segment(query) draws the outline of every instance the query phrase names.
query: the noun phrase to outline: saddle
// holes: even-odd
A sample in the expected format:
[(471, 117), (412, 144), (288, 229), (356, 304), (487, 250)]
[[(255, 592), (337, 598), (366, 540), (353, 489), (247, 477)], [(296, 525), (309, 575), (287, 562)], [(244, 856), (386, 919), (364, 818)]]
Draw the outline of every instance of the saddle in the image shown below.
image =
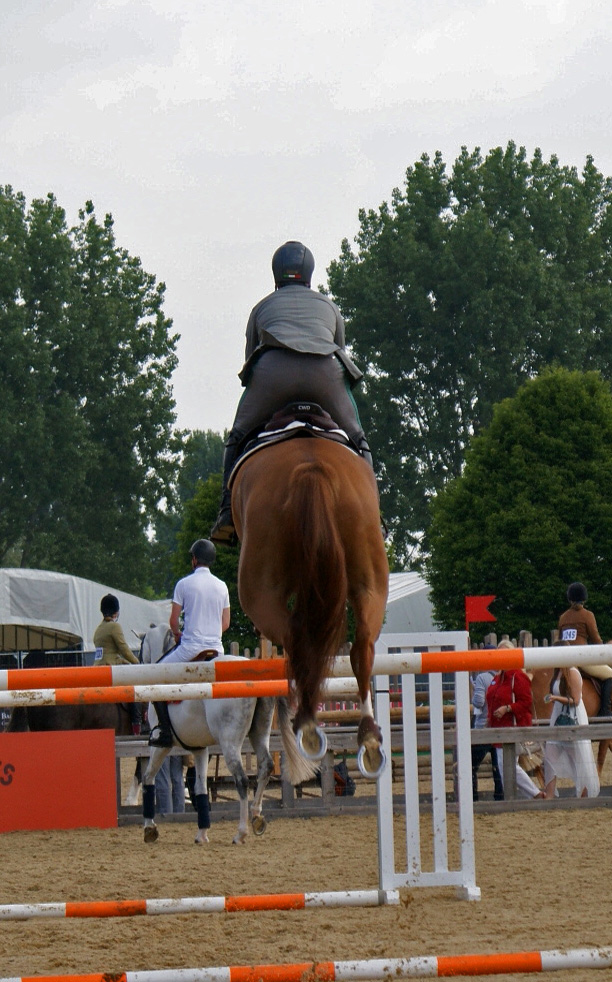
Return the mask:
[(247, 440), (229, 478), (228, 487), (231, 486), (237, 472), (244, 461), (254, 453), (272, 444), (299, 437), (312, 437), (326, 439), (343, 444), (361, 457), (360, 451), (345, 431), (338, 426), (329, 413), (316, 403), (304, 401), (291, 403), (274, 414), (263, 430), (257, 433)]
[(587, 679), (590, 683), (591, 682), (599, 698), (601, 698), (602, 686), (602, 680), (591, 675), (587, 672), (583, 670), (582, 666), (578, 666), (579, 671), (583, 679)]

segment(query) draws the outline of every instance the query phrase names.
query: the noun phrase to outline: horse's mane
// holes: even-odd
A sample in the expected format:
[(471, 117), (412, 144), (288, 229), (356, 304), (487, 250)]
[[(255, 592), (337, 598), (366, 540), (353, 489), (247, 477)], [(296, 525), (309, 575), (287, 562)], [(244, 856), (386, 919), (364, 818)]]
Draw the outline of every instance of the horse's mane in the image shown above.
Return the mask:
[(143, 636), (141, 647), (141, 661), (150, 664), (156, 663), (174, 644), (174, 640), (172, 632), (169, 626), (164, 624), (152, 625)]

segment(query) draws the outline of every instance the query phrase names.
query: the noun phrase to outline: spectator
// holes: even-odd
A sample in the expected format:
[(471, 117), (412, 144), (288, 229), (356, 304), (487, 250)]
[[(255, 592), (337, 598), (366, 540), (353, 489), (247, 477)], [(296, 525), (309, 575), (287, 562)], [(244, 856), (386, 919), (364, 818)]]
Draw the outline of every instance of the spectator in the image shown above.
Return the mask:
[[(522, 669), (506, 669), (500, 671), (493, 679), (487, 690), (488, 726), (495, 727), (531, 726), (533, 701), (530, 678)], [(518, 762), (518, 747), (516, 757), (516, 782), (519, 793), (525, 798), (544, 798), (544, 793), (540, 791)], [(498, 766), (503, 786), (503, 745), (495, 744)], [(496, 646), (500, 649), (515, 647), (510, 641), (503, 640)]]
[[(496, 752), (492, 744), (473, 744), (471, 749), (472, 759), (472, 769), (473, 801), (479, 801), (478, 786), (478, 770), (485, 758), (489, 753), (492, 766), (494, 787), (494, 800), (503, 800), (503, 785), (498, 765)], [(473, 684), (472, 704), (474, 715), (473, 729), (483, 729), (487, 727), (488, 719), (486, 696), (488, 688), (496, 674), (495, 670), (487, 670), (476, 675)], [(485, 645), (485, 649), (493, 649), (495, 645)]]
[(185, 813), (185, 783), (183, 769), (187, 759), (182, 755), (169, 755), (164, 761), (155, 778), (156, 806), (156, 811), (162, 814)]
[[(590, 740), (565, 741), (548, 740), (545, 747), (544, 763), (546, 787), (545, 792), (546, 798), (552, 798), (558, 795), (556, 787), (557, 778), (568, 778), (573, 782), (577, 797), (595, 797), (599, 794), (600, 786)], [(575, 718), (577, 725), (588, 725), (588, 716), (582, 700), (582, 677), (578, 669), (573, 667), (555, 667), (551, 681), (549, 695), (544, 699), (554, 703), (550, 721), (551, 726), (555, 725), (562, 710), (569, 710), (569, 714)]]
[[(560, 616), (558, 623), (559, 637), (560, 642), (566, 642), (571, 645), (602, 644), (594, 614), (584, 606), (588, 598), (587, 589), (581, 582), (575, 582), (570, 584), (567, 590), (567, 599), (571, 606)], [(586, 664), (581, 666), (582, 671), (596, 680), (596, 684), (600, 691), (600, 707), (599, 716), (612, 716), (611, 702), (612, 696), (612, 667), (607, 664)]]

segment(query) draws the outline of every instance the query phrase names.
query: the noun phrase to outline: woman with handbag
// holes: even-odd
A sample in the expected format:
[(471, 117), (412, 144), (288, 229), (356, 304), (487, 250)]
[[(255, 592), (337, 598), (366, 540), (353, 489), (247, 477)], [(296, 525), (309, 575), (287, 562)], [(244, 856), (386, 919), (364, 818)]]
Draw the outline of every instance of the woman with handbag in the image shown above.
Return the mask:
[[(599, 793), (600, 785), (590, 740), (566, 741), (548, 740), (545, 747), (544, 763), (546, 787), (545, 792), (546, 798), (552, 798), (558, 794), (556, 787), (557, 778), (569, 778), (576, 788), (576, 797), (596, 797)], [(553, 673), (550, 685), (550, 694), (544, 699), (554, 703), (550, 721), (550, 726), (573, 725), (588, 725), (588, 716), (582, 700), (582, 677), (577, 667), (556, 667)]]
[[(521, 669), (507, 669), (499, 672), (492, 681), (487, 691), (488, 725), (492, 727), (531, 726), (533, 700), (530, 677)], [(519, 794), (527, 798), (543, 798), (544, 794), (519, 764), (517, 751), (516, 758), (516, 783)], [(503, 748), (501, 744), (495, 744), (499, 772), (503, 782)], [(497, 646), (499, 648), (514, 648), (513, 644), (507, 640), (501, 640)]]

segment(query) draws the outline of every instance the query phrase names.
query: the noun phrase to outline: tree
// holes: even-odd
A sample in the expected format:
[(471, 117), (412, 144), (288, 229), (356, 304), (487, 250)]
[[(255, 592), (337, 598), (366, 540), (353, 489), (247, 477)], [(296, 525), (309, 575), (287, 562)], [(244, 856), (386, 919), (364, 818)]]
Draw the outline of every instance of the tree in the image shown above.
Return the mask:
[(147, 532), (166, 500), (180, 445), (172, 431), (175, 415), (170, 379), (176, 364), (175, 348), (178, 339), (163, 311), (164, 285), (142, 269), (141, 262), (116, 245), (110, 214), (99, 224), (90, 201), (79, 214), (79, 225), (68, 231), (64, 213), (52, 195), (27, 207), (23, 196), (6, 187), (0, 191), (0, 319), (8, 357), (2, 368), (3, 404), (0, 413), (3, 468), (0, 491), (0, 563), (9, 557), (23, 565), (57, 570), (101, 580), (124, 590), (144, 591), (150, 578), (150, 550)]
[(494, 403), (514, 394), (522, 383), (549, 365), (600, 370), (607, 380), (612, 376), (612, 182), (602, 177), (589, 156), (580, 176), (574, 168), (561, 166), (555, 156), (545, 163), (539, 150), (530, 161), (511, 143), (482, 157), (478, 148), (470, 153), (465, 147), (448, 175), (441, 155), (425, 156), (406, 172), (405, 185), (376, 211), (360, 210), (355, 252), (345, 239), (338, 259), (328, 269), (329, 289), (345, 316), (352, 354), (366, 373), (365, 383), (356, 396), (377, 464), (383, 514), (392, 531), (398, 557), (405, 562), (418, 558), (428, 521), (427, 501), (451, 478), (460, 474), (469, 440), (491, 421)]
[(609, 603), (612, 574), (612, 390), (599, 374), (556, 369), (524, 384), (514, 396), (494, 408), (492, 423), (471, 443), (462, 475), (451, 480), (432, 502), (427, 571), (435, 617), (444, 629), (460, 629), (464, 624), (464, 595), (494, 595), (498, 598), (491, 607), (498, 632), (515, 635), (522, 629), (531, 630), (536, 637), (548, 637), (565, 605), (566, 586), (575, 579), (584, 582), (603, 637), (612, 637), (612, 614)]
[[(179, 535), (184, 518), (184, 505), (197, 494), (198, 482), (206, 482), (210, 476), (220, 474), (223, 466), (224, 444), (227, 433), (223, 436), (210, 430), (205, 431), (196, 430), (180, 434), (182, 441), (181, 457), (177, 465), (173, 482), (175, 506), (159, 514), (155, 526), (155, 535), (153, 543), (153, 582), (157, 591), (171, 595), (174, 584), (175, 574), (170, 557), (177, 551)], [(206, 537), (209, 531), (202, 527), (197, 537)]]
[[(216, 517), (221, 493), (221, 473), (209, 476), (206, 481), (199, 481), (194, 495), (185, 505), (182, 526), (178, 536), (177, 550), (173, 558), (173, 567), (175, 579), (187, 575), (191, 569), (189, 550), (193, 542), (199, 538), (206, 537)], [(216, 561), (211, 571), (227, 584), (230, 596), (231, 614), (231, 622), (229, 630), (223, 639), (226, 648), (231, 642), (237, 642), (241, 651), (246, 647), (253, 649), (260, 643), (251, 622), (243, 613), (239, 603), (237, 583), (238, 577), (239, 547), (232, 548), (222, 547), (217, 549)]]

